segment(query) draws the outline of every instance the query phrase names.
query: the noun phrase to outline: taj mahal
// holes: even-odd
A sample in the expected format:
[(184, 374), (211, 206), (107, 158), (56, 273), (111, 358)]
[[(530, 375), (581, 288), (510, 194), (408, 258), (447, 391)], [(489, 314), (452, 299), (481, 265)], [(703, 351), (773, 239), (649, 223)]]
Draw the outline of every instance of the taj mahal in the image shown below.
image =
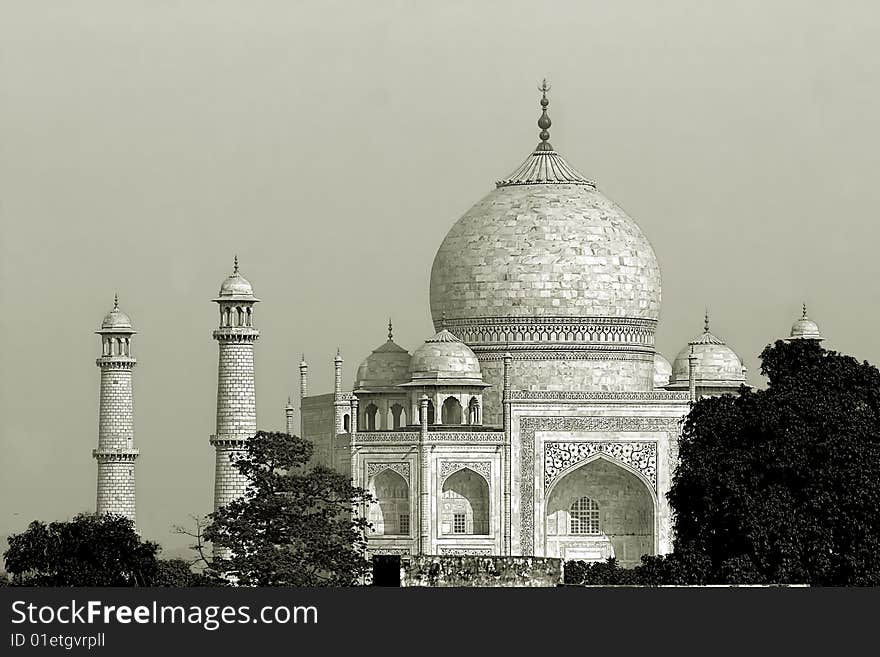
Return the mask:
[[(672, 551), (672, 514), (666, 498), (677, 462), (682, 423), (693, 401), (704, 395), (728, 394), (748, 383), (741, 357), (709, 328), (708, 314), (701, 334), (687, 341), (671, 363), (655, 350), (654, 337), (661, 309), (661, 273), (655, 251), (635, 221), (599, 191), (595, 182), (578, 172), (550, 143), (549, 86), (541, 85), (538, 143), (519, 166), (453, 224), (435, 254), (430, 277), (430, 307), (435, 334), (410, 350), (396, 343), (390, 321), (386, 339), (361, 361), (354, 381), (343, 381), (341, 353), (333, 358), (334, 390), (317, 394), (309, 388), (309, 362), (299, 362), (300, 394), (285, 407), (286, 431), (314, 442), (316, 462), (348, 475), (376, 499), (363, 511), (373, 525), (367, 539), (372, 554), (529, 555), (588, 560), (615, 558), (624, 566), (636, 565), (642, 555)], [(238, 260), (216, 296), (219, 322), (212, 334), (219, 347), (215, 433), (209, 438), (215, 457), (214, 508), (242, 495), (246, 484), (232, 463), (257, 428), (254, 352), (259, 336), (255, 289), (239, 270)], [(101, 325), (99, 438), (94, 455), (98, 465), (97, 510), (135, 517), (135, 449), (132, 408), (133, 323), (116, 303)], [(823, 339), (805, 310), (791, 328), (790, 339)]]

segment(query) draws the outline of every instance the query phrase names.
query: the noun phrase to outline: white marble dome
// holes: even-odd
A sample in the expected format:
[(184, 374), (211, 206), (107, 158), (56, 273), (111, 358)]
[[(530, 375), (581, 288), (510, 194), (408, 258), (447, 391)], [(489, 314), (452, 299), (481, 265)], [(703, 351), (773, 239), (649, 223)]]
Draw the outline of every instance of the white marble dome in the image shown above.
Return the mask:
[(132, 323), (130, 318), (127, 314), (120, 310), (114, 309), (105, 316), (102, 322), (101, 329), (128, 329), (132, 328)]
[(231, 297), (240, 297), (253, 296), (254, 292), (251, 283), (241, 275), (236, 272), (225, 279), (222, 284), (218, 296), (222, 298)]
[(695, 381), (702, 385), (724, 384), (737, 384), (745, 382), (745, 375), (742, 362), (737, 354), (719, 338), (712, 334), (707, 327), (703, 334), (688, 344), (679, 352), (672, 365), (672, 382), (688, 384), (689, 380), (689, 356), (692, 349), (697, 358), (695, 366)]
[(106, 314), (101, 323), (101, 332), (111, 332), (120, 331), (130, 333), (134, 333), (131, 319), (126, 313), (119, 309), (118, 304), (118, 296), (114, 298), (114, 306), (112, 310)]
[(804, 305), (802, 316), (793, 323), (790, 333), (790, 339), (810, 339), (820, 341), (824, 339), (817, 324), (807, 316), (807, 312), (806, 305)]
[(235, 301), (239, 300), (252, 301), (259, 301), (254, 296), (254, 292), (253, 287), (250, 282), (239, 273), (238, 259), (236, 255), (234, 262), (234, 270), (222, 283), (218, 295), (217, 301)]
[(430, 281), (430, 304), (435, 325), (440, 325), (443, 316), (450, 320), (492, 317), (616, 317), (658, 319), (661, 299), (660, 270), (653, 248), (636, 223), (589, 182), (549, 183), (502, 184), (474, 206), (449, 231), (435, 256)]
[(482, 376), (479, 362), (471, 349), (448, 330), (443, 329), (413, 352), (409, 366), (409, 372), (412, 383), (437, 381), (465, 383), (482, 383)]
[(355, 385), (355, 390), (366, 390), (396, 386), (409, 380), (409, 370), (411, 358), (409, 352), (395, 343), (390, 339), (375, 349), (360, 365), (357, 371)]

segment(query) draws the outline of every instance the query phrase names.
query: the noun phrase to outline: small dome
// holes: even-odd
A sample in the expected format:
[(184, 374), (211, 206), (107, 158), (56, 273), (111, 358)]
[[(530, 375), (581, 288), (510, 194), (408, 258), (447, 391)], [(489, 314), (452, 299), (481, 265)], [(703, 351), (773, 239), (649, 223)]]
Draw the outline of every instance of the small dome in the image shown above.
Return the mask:
[(745, 382), (745, 376), (742, 362), (736, 353), (719, 338), (708, 331), (708, 318), (704, 333), (681, 350), (672, 365), (672, 382), (676, 384), (689, 384), (689, 356), (692, 350), (697, 358), (695, 369), (695, 381), (700, 385), (738, 385)]
[(124, 312), (119, 309), (118, 304), (118, 295), (114, 299), (114, 307), (103, 319), (101, 326), (101, 331), (115, 331), (134, 332), (130, 317)]
[(672, 372), (672, 366), (668, 360), (663, 355), (658, 352), (655, 352), (654, 359), (654, 388), (662, 388), (670, 383)]
[(802, 317), (795, 321), (790, 332), (790, 339), (810, 339), (820, 341), (824, 339), (820, 332), (817, 324), (812, 320), (808, 318), (806, 306), (804, 303)]
[(409, 369), (411, 358), (409, 353), (393, 341), (391, 322), (389, 321), (388, 341), (374, 350), (360, 365), (357, 371), (355, 386), (355, 390), (367, 390), (381, 388), (394, 387), (409, 380)]
[(237, 273), (228, 277), (223, 281), (219, 293), (219, 297), (242, 296), (253, 296), (253, 287), (244, 277)]
[(409, 366), (409, 372), (412, 380), (411, 385), (430, 382), (437, 382), (449, 384), (476, 385), (484, 385), (479, 362), (472, 350), (448, 330), (443, 329), (427, 341), (413, 353)]
[(130, 317), (122, 311), (117, 309), (114, 309), (105, 316), (102, 322), (101, 329), (131, 329), (132, 325)]
[(234, 272), (226, 278), (221, 285), (217, 301), (224, 300), (243, 300), (258, 301), (254, 296), (253, 288), (250, 282), (239, 273), (237, 255), (234, 261)]

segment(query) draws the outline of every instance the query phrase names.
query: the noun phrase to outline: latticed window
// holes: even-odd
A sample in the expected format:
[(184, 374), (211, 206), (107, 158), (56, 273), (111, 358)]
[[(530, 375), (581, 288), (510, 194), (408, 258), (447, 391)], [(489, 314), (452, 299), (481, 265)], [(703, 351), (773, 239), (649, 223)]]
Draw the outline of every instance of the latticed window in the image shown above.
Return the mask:
[(399, 533), (407, 536), (410, 532), (410, 516), (407, 512), (406, 514), (399, 514)]
[(454, 513), (453, 529), (453, 533), (466, 533), (466, 514), (462, 513)]
[(599, 521), (599, 507), (597, 503), (588, 497), (582, 497), (574, 502), (570, 508), (570, 525), (569, 529), (571, 534), (600, 534)]

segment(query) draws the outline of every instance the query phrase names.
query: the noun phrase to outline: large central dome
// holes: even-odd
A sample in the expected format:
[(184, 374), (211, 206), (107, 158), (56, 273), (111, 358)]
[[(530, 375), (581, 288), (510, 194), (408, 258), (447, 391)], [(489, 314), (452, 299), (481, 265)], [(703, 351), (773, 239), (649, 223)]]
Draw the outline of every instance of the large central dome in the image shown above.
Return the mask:
[(661, 291), (660, 270), (652, 247), (635, 222), (593, 186), (585, 183), (549, 183), (545, 184), (502, 184), (467, 212), (448, 233), (436, 255), (431, 274), (430, 298), (433, 321), (439, 327), (442, 319), (502, 317), (621, 317), (659, 319)]
[[(446, 236), (435, 257), (430, 280), (431, 312), (436, 329), (447, 328), (471, 347), (481, 363), (485, 380), (498, 387), (502, 354), (509, 351), (513, 356), (512, 384), (520, 389), (554, 390), (565, 384), (567, 390), (648, 391), (653, 390), (654, 333), (660, 312), (661, 292), (660, 270), (653, 248), (635, 221), (597, 189), (595, 183), (577, 172), (549, 143), (547, 84), (543, 85), (540, 143), (519, 167), (457, 221)], [(499, 411), (494, 389), (487, 393), (486, 419), (490, 421)]]

